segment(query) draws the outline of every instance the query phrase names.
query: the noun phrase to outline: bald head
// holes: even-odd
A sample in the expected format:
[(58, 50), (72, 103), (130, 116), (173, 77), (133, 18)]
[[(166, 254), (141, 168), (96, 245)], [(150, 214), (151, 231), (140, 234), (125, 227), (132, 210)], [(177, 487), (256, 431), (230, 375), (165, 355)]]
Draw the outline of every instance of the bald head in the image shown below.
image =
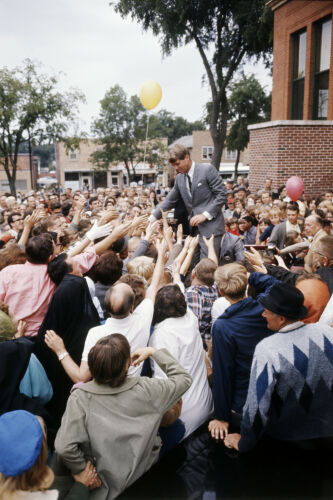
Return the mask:
[(119, 319), (125, 318), (129, 315), (134, 304), (135, 295), (132, 289), (128, 284), (123, 283), (119, 283), (109, 288), (105, 297), (105, 305), (107, 312), (109, 312), (112, 317)]
[(322, 219), (317, 215), (313, 214), (313, 215), (308, 216), (305, 220), (304, 228), (307, 235), (308, 236), (313, 236), (322, 228), (323, 224)]

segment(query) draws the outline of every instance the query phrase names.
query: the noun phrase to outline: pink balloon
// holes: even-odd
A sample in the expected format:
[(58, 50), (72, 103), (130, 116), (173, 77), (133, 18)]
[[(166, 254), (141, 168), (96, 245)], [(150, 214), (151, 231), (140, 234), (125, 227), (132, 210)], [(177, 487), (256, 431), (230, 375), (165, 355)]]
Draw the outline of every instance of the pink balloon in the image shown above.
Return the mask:
[(288, 179), (288, 180), (286, 184), (286, 190), (288, 194), (292, 201), (297, 201), (303, 192), (304, 188), (304, 184), (301, 178), (297, 176), (293, 176)]

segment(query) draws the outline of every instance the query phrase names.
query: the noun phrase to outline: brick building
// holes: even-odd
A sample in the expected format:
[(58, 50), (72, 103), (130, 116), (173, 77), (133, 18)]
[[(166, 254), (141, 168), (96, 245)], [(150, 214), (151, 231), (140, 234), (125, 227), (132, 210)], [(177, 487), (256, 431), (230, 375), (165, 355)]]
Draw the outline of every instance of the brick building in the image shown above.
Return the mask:
[(272, 121), (250, 126), (249, 162), (250, 168), (250, 188), (254, 191), (262, 186), (265, 178), (271, 177), (275, 188), (282, 186), (291, 175), (299, 175), (304, 180), (306, 195), (317, 195), (323, 193), (323, 187), (333, 186), (333, 45), (332, 28), (333, 0), (270, 0), (267, 5), (274, 10), (273, 78), (272, 103)]
[[(198, 163), (210, 163), (214, 149), (213, 142), (210, 131), (206, 130), (200, 131), (193, 131), (192, 135), (184, 136), (178, 139), (168, 147), (170, 148), (176, 144), (181, 144), (189, 148), (193, 160)], [(235, 151), (230, 151), (224, 148), (219, 169), (220, 173), (223, 178), (232, 178), (234, 174), (234, 168), (237, 152)], [(240, 159), (238, 169), (239, 174), (247, 175), (249, 170), (248, 165), (248, 149), (246, 149), (240, 153)]]

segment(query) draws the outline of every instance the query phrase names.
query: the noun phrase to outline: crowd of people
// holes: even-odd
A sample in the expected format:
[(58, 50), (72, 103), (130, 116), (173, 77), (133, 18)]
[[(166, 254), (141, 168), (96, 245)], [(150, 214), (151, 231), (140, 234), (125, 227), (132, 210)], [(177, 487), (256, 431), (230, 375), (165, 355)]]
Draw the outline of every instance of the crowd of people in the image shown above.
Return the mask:
[(172, 449), (198, 429), (208, 429), (212, 439), (242, 453), (252, 450), (266, 436), (309, 448), (333, 446), (333, 191), (327, 188), (319, 198), (308, 198), (305, 193), (295, 202), (290, 200), (284, 186), (274, 186), (269, 178), (259, 192), (250, 192), (247, 180), (240, 176), (234, 181), (223, 182), (213, 166), (194, 163), (187, 149), (177, 145), (168, 156), (176, 174), (173, 187), (87, 188), (32, 192), (25, 196), (0, 196), (0, 499), (7, 500), (15, 498), (58, 498), (57, 478), (65, 478), (62, 499), (113, 499)]

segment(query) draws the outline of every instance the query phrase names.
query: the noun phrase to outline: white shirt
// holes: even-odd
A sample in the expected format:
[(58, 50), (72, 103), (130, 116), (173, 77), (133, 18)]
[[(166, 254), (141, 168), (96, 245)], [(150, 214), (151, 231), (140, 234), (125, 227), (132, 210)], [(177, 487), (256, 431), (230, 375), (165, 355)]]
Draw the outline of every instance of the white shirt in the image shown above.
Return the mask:
[(41, 491), (30, 492), (28, 491), (18, 490), (15, 494), (15, 499), (18, 500), (57, 500), (59, 494), (57, 490), (47, 490), (43, 492)]
[[(191, 386), (188, 390), (182, 397), (182, 409), (180, 418), (185, 424), (185, 438), (196, 429), (211, 417), (213, 410), (213, 402), (211, 390), (208, 383), (207, 373), (205, 363), (203, 346), (199, 330), (198, 319), (188, 307), (186, 315), (179, 318), (169, 318), (156, 325), (149, 341), (149, 345), (158, 349), (162, 348), (166, 348), (191, 376), (193, 381)], [(154, 377), (161, 378), (166, 378), (166, 376), (159, 366), (158, 366), (151, 358), (150, 360)]]
[(224, 297), (219, 297), (219, 298), (215, 300), (212, 306), (211, 312), (212, 324), (213, 326), (213, 324), (219, 316), (223, 314), (227, 308), (231, 305), (229, 301)]
[[(131, 352), (134, 352), (137, 348), (147, 346), (149, 338), (151, 325), (154, 309), (154, 304), (151, 299), (145, 298), (134, 311), (125, 318), (121, 319), (113, 318), (108, 318), (104, 325), (103, 325), (90, 329), (87, 335), (82, 355), (82, 361), (87, 361), (90, 349), (102, 338), (108, 335), (117, 333), (122, 334), (127, 338), (131, 348)], [(129, 367), (128, 375), (133, 376), (139, 376), (141, 372), (142, 366)]]

